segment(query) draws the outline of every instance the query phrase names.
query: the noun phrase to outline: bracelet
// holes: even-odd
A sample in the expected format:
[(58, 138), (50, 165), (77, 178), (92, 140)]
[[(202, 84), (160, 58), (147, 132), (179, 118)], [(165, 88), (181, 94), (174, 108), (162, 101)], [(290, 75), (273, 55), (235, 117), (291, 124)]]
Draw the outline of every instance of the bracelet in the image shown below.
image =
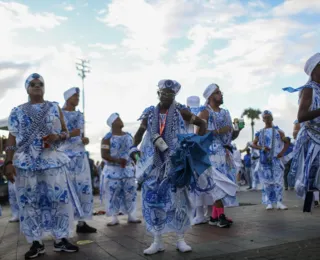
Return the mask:
[(17, 150), (17, 147), (15, 146), (7, 146), (5, 149), (5, 151), (13, 151)]
[(129, 154), (131, 154), (135, 152), (138, 152), (139, 151), (136, 146), (132, 146), (131, 148), (130, 146)]

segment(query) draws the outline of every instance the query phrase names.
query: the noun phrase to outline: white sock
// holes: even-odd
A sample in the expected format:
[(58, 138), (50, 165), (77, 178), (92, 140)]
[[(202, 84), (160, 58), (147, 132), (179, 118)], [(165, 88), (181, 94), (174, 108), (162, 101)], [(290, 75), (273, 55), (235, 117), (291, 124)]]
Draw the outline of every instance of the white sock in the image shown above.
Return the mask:
[(157, 243), (161, 243), (162, 241), (162, 236), (160, 235), (155, 235), (154, 238), (154, 242)]
[(137, 219), (134, 212), (130, 212), (132, 213), (128, 213), (128, 219), (131, 220), (136, 220)]
[(112, 216), (112, 221), (110, 222), (115, 223), (119, 222), (117, 216), (115, 215)]
[(78, 221), (78, 226), (80, 226), (80, 227), (84, 225), (86, 223), (83, 221)]
[(204, 216), (204, 207), (202, 206), (198, 207), (197, 206), (196, 213), (196, 218), (200, 218), (198, 219), (202, 218), (203, 220)]
[(63, 239), (57, 239), (55, 240), (56, 244), (57, 244), (63, 241), (61, 240)]
[(313, 193), (314, 197), (314, 201), (318, 201), (319, 203), (319, 191), (314, 191)]
[(179, 242), (180, 241), (184, 241), (184, 234), (178, 234), (177, 232), (177, 241)]
[(37, 241), (41, 244), (39, 245), (43, 245), (43, 241), (41, 240), (35, 240)]

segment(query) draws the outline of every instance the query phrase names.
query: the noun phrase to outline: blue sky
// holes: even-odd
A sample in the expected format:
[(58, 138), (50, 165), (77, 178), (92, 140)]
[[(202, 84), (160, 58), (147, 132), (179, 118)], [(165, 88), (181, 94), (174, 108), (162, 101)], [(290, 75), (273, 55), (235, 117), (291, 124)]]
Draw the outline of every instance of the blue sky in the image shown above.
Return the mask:
[[(297, 96), (283, 93), (280, 88), (288, 86), (300, 86), (308, 80), (303, 70), (306, 59), (319, 50), (320, 41), (319, 26), (320, 0), (299, 1), (259, 0), (244, 1), (218, 0), (134, 0), (54, 1), (0, 1), (1, 32), (0, 55), (1, 118), (7, 117), (12, 107), (26, 101), (27, 97), (23, 85), (25, 79), (29, 73), (36, 71), (43, 75), (46, 82), (46, 99), (58, 101), (63, 106), (63, 92), (71, 86), (82, 85), (74, 66), (76, 58), (83, 57), (91, 60), (92, 72), (86, 80), (86, 105), (87, 131), (92, 143), (87, 147), (95, 158), (99, 158), (99, 140), (108, 130), (104, 123), (110, 113), (119, 112), (127, 124), (127, 131), (134, 132), (137, 127), (136, 120), (144, 108), (157, 102), (156, 85), (161, 78), (172, 78), (182, 83), (182, 89), (177, 99), (183, 104), (189, 95), (197, 95), (201, 97), (205, 87), (211, 83), (218, 83), (225, 94), (225, 108), (229, 109), (233, 117), (239, 117), (245, 108), (250, 107), (273, 110), (275, 117), (275, 123), (290, 135), (292, 126), (297, 110)], [(242, 132), (237, 144), (241, 147), (250, 139), (250, 131), (249, 127)], [(262, 127), (261, 122), (257, 122), (257, 128)]]

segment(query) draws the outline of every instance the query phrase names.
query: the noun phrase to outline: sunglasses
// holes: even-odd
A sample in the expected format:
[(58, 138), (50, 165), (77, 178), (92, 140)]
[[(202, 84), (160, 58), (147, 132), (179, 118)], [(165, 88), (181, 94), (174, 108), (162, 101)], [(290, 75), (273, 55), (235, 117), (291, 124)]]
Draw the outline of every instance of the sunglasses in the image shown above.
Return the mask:
[(177, 95), (175, 93), (171, 93), (165, 92), (160, 91), (159, 94), (162, 96), (170, 97), (174, 97)]
[(35, 83), (31, 82), (30, 85), (30, 87), (35, 87), (40, 86), (38, 87), (42, 87), (45, 85), (41, 82), (39, 83)]

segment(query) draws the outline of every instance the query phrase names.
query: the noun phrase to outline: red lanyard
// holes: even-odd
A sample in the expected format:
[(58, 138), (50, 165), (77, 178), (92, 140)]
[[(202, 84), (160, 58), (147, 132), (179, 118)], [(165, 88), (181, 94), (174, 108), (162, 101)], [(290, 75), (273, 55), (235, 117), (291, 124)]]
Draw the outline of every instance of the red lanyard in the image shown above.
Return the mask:
[(162, 136), (163, 133), (165, 128), (167, 118), (168, 112), (167, 110), (166, 115), (166, 116), (164, 120), (160, 120), (160, 135)]

